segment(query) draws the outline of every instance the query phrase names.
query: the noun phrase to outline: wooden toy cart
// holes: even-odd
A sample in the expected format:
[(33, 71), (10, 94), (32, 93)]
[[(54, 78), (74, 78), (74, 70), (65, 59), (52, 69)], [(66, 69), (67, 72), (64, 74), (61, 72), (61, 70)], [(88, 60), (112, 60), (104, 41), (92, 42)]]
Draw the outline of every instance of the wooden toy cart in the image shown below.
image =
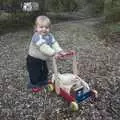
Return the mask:
[[(63, 54), (57, 54), (57, 55), (53, 57), (53, 67), (54, 73), (52, 77), (52, 83), (54, 83), (55, 90), (57, 94), (65, 98), (65, 100), (67, 100), (70, 104), (70, 108), (74, 111), (75, 111), (79, 109), (79, 105), (78, 104), (83, 101), (89, 98), (92, 98), (93, 99), (97, 97), (97, 91), (89, 88), (89, 85), (82, 79), (78, 76), (77, 65), (77, 53), (75, 51), (71, 50), (72, 51), (68, 51)], [(73, 73), (66, 73), (62, 74), (58, 72), (57, 65), (57, 60), (66, 60), (68, 59), (72, 59), (73, 65)]]

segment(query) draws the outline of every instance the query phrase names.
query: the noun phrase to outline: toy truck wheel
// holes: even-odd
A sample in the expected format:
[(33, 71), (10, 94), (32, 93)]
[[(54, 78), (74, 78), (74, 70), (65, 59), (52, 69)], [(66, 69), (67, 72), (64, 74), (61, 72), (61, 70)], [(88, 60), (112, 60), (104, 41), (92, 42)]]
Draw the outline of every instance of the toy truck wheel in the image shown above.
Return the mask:
[(52, 84), (48, 84), (47, 88), (48, 92), (50, 92), (54, 91), (54, 86)]
[(70, 103), (70, 109), (73, 111), (77, 111), (79, 108), (78, 104), (74, 101)]
[(94, 99), (98, 98), (98, 92), (97, 91), (93, 89), (92, 91), (91, 89), (91, 97)]
[(95, 90), (91, 90), (91, 94), (90, 101), (92, 103), (96, 101), (98, 97), (98, 92)]

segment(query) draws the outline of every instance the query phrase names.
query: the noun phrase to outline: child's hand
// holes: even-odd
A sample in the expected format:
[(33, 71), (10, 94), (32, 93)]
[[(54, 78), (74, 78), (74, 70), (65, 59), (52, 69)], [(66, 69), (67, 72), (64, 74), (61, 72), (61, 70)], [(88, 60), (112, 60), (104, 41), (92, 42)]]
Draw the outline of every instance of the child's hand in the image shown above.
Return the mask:
[(66, 54), (66, 52), (64, 51), (62, 51), (58, 53), (60, 56), (65, 56)]
[(62, 51), (59, 52), (54, 56), (58, 59), (60, 59), (64, 58), (65, 54), (66, 56), (66, 52)]
[(55, 57), (58, 59), (66, 59), (75, 55), (76, 55), (76, 52), (71, 50), (72, 51), (62, 51), (56, 54)]

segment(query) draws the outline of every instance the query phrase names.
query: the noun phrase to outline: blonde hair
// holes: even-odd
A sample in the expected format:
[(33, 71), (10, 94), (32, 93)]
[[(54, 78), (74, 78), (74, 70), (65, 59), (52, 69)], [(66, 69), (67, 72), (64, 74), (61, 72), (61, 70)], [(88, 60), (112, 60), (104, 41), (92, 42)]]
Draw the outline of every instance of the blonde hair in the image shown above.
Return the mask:
[(40, 24), (44, 24), (44, 23), (48, 25), (49, 27), (51, 24), (51, 23), (50, 19), (46, 16), (38, 16), (35, 21), (34, 30), (35, 33), (36, 31), (36, 26)]
[(42, 23), (46, 23), (49, 27), (51, 24), (51, 23), (50, 19), (46, 16), (39, 16), (36, 18), (35, 25), (36, 26)]

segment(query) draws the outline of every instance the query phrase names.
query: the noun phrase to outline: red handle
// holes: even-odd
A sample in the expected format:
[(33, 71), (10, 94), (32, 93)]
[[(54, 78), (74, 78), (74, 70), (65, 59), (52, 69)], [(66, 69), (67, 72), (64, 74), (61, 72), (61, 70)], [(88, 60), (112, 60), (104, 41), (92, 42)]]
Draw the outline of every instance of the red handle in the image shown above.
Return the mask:
[(60, 53), (55, 56), (56, 59), (68, 59), (70, 57), (76, 56), (76, 51), (72, 50), (71, 50), (64, 52)]

